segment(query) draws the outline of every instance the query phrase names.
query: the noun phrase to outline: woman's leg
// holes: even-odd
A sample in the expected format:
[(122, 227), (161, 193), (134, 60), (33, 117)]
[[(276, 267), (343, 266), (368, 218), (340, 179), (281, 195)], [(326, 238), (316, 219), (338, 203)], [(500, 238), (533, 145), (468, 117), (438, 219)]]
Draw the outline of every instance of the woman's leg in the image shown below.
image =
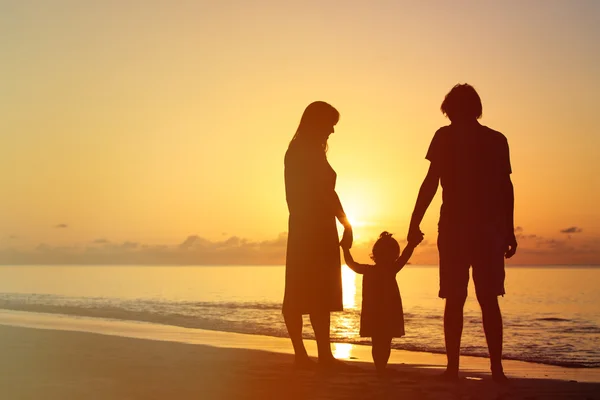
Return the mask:
[(295, 313), (291, 312), (284, 312), (284, 319), (288, 332), (294, 348), (295, 356), (296, 363), (305, 363), (310, 362), (307, 352), (303, 343), (302, 336), (303, 319), (302, 314)]
[(311, 313), (310, 316), (311, 323), (313, 327), (317, 344), (319, 361), (327, 363), (327, 362), (335, 361), (331, 350), (330, 339), (330, 312), (320, 312), (318, 313)]
[(391, 344), (392, 338), (384, 336), (377, 336), (372, 338), (372, 354), (375, 366), (378, 373), (381, 374), (385, 371), (390, 356), (391, 350)]

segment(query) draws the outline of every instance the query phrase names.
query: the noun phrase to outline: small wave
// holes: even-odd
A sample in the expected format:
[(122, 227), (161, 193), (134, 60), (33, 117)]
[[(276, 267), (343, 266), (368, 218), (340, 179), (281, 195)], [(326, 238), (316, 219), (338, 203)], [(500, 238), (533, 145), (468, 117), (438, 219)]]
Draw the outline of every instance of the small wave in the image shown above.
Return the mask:
[(573, 326), (575, 327), (570, 327), (559, 330), (559, 332), (565, 333), (576, 334), (600, 334), (600, 327), (594, 326)]
[(568, 319), (553, 317), (548, 317), (546, 318), (541, 318), (535, 319), (536, 321), (553, 322), (570, 322), (573, 320)]
[(281, 310), (281, 303), (267, 303), (245, 302), (178, 302), (177, 305), (185, 307), (212, 308), (233, 309), (243, 309), (266, 310)]
[(540, 357), (516, 356), (504, 355), (502, 359), (507, 359), (542, 364), (551, 365), (568, 368), (600, 368), (600, 362), (592, 361), (570, 361), (553, 359), (545, 357)]
[(420, 317), (420, 318), (432, 320), (439, 320), (443, 319), (443, 315), (426, 314), (421, 316)]
[(269, 318), (262, 318), (260, 322), (249, 323), (242, 319), (229, 318), (192, 315), (173, 312), (169, 313), (160, 313), (148, 311), (134, 311), (116, 307), (84, 307), (53, 305), (32, 304), (0, 304), (0, 308), (21, 311), (60, 314), (72, 316), (81, 316), (116, 320), (137, 321), (192, 328), (250, 334), (260, 334), (272, 336), (285, 336), (285, 327), (282, 321), (279, 323), (280, 327)]

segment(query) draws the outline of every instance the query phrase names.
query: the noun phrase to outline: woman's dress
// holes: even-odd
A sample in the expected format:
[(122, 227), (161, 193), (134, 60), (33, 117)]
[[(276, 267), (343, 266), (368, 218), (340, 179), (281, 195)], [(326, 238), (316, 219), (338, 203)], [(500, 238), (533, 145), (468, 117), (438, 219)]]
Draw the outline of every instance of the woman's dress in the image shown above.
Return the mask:
[(296, 143), (289, 147), (285, 157), (285, 176), (286, 196), (289, 212), (289, 223), (286, 259), (285, 292), (283, 304), (283, 313), (309, 314), (343, 310), (342, 295), (341, 263), (336, 218), (341, 208), (335, 189), (336, 173), (329, 164), (322, 148)]

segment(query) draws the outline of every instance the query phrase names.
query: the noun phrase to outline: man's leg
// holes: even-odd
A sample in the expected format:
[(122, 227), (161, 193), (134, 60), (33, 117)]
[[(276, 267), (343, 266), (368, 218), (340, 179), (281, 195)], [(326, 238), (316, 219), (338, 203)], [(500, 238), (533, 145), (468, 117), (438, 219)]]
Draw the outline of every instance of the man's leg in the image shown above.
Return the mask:
[(448, 362), (446, 370), (443, 375), (443, 379), (454, 380), (458, 379), (460, 347), (463, 325), (463, 309), (467, 297), (470, 265), (468, 254), (468, 239), (463, 232), (446, 232), (440, 231), (438, 238), (438, 245), (440, 265), (440, 289), (439, 296), (446, 299), (444, 315), (444, 332), (447, 358)]
[(448, 362), (446, 371), (444, 374), (445, 377), (451, 379), (457, 379), (458, 377), (460, 350), (460, 346), (463, 327), (463, 310), (466, 299), (466, 296), (453, 296), (447, 298), (444, 313), (444, 329), (446, 349), (447, 358)]
[(502, 318), (497, 296), (484, 295), (478, 294), (477, 298), (481, 307), (482, 312), (483, 326), (489, 351), (491, 365), (492, 377), (497, 381), (504, 381), (507, 379), (503, 372), (502, 361), (503, 333), (503, 327)]
[(295, 354), (295, 362), (299, 365), (306, 365), (311, 363), (304, 345), (303, 343), (302, 336), (303, 318), (301, 314), (290, 312), (284, 312), (284, 319), (290, 338), (292, 342)]
[(505, 280), (504, 255), (504, 241), (493, 237), (485, 241), (476, 254), (476, 260), (473, 266), (473, 278), (478, 301), (482, 311), (483, 326), (489, 351), (492, 375), (494, 380), (501, 383), (508, 381), (503, 371), (502, 362), (503, 332), (503, 322), (497, 296), (505, 294), (504, 284)]

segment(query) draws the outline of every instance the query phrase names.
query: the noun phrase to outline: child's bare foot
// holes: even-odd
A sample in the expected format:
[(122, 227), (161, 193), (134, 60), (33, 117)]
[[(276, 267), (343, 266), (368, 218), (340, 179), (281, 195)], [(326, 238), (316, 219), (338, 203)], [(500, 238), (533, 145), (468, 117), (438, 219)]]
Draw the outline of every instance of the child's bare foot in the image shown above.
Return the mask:
[(376, 372), (379, 378), (391, 378), (400, 375), (400, 372), (396, 370), (391, 368), (386, 367), (382, 369), (377, 369)]

